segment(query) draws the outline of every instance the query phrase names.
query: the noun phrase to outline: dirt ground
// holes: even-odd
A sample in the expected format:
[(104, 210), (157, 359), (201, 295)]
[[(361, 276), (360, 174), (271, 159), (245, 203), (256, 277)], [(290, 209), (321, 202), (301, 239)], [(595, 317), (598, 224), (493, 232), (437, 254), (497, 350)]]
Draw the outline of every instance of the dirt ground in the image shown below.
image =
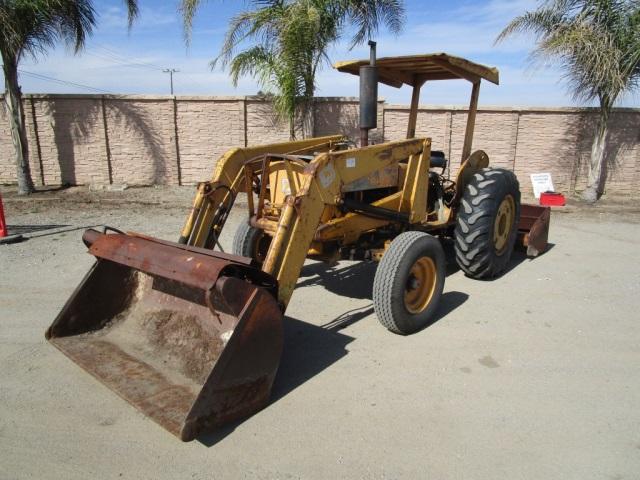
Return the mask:
[[(91, 192), (82, 188), (48, 191), (23, 200), (12, 189), (2, 188), (10, 233), (24, 233), (28, 241), (0, 247), (0, 479), (86, 478), (423, 478), (446, 479), (640, 479), (640, 210), (632, 203), (609, 201), (592, 208), (574, 203), (552, 213), (551, 249), (533, 261), (517, 255), (505, 276), (488, 282), (470, 280), (450, 263), (437, 323), (408, 338), (391, 334), (378, 323), (370, 301), (375, 264), (343, 262), (333, 268), (312, 261), (305, 266), (285, 319), (285, 349), (270, 405), (247, 420), (191, 443), (181, 443), (79, 368), (43, 339), (46, 329), (93, 261), (79, 239), (84, 227), (106, 224), (175, 241), (192, 200), (193, 188), (135, 188), (120, 192)], [(242, 212), (236, 209), (221, 241), (227, 249)]]

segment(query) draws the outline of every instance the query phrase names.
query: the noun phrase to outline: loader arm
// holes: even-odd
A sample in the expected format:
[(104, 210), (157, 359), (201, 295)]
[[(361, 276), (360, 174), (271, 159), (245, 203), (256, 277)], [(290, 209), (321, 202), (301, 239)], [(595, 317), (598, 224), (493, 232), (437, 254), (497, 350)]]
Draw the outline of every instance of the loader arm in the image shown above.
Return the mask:
[(345, 139), (341, 134), (295, 141), (230, 149), (218, 160), (211, 181), (199, 183), (193, 206), (187, 218), (179, 239), (179, 243), (200, 247), (213, 248), (215, 241), (224, 225), (226, 218), (238, 192), (243, 190), (244, 175), (242, 171), (244, 163), (264, 153), (287, 154), (305, 154), (329, 151), (333, 145)]
[[(278, 283), (278, 300), (282, 308), (285, 309), (290, 299), (311, 243), (314, 239), (325, 208), (341, 205), (341, 190), (343, 186), (390, 165), (409, 158), (409, 164), (425, 165), (423, 157), (430, 157), (430, 139), (422, 139), (410, 139), (356, 149), (321, 154), (310, 163), (302, 174), (301, 187), (294, 195), (289, 195), (278, 221), (277, 227), (262, 269), (274, 277)], [(419, 180), (419, 169), (412, 169), (414, 177), (408, 177), (404, 183), (412, 189), (426, 189), (427, 176), (423, 175)], [(399, 206), (398, 210), (410, 216), (414, 205), (409, 201)]]

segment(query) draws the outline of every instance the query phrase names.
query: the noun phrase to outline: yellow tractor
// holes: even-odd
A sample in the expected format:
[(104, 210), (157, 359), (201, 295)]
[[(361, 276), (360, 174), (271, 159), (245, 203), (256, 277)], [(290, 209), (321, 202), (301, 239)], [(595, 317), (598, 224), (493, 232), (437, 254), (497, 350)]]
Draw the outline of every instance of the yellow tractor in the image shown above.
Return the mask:
[[(412, 334), (429, 324), (437, 310), (445, 279), (445, 261), (441, 239), (454, 241), (457, 264), (471, 278), (489, 278), (499, 275), (507, 266), (516, 243), (524, 246), (532, 256), (546, 249), (550, 210), (532, 205), (521, 205), (518, 181), (512, 171), (489, 167), (489, 157), (483, 150), (472, 151), (472, 140), (481, 79), (498, 84), (498, 71), (445, 53), (375, 59), (375, 43), (371, 42), (371, 59), (337, 63), (337, 70), (360, 76), (360, 147), (343, 135), (232, 149), (218, 160), (212, 180), (201, 183), (178, 244), (133, 233), (88, 230), (82, 238), (97, 261), (47, 331), (47, 339), (95, 377), (182, 440), (190, 440), (225, 423), (248, 416), (267, 404), (283, 346), (283, 316), (306, 258), (325, 260), (355, 259), (379, 261), (373, 285), (373, 305), (380, 323), (396, 334)], [(426, 81), (461, 79), (471, 82), (472, 90), (460, 167), (454, 180), (443, 175), (450, 161), (441, 151), (434, 151), (429, 137), (415, 137), (420, 89)], [(376, 126), (378, 81), (394, 87), (413, 86), (406, 139), (369, 145), (368, 131)], [(234, 238), (233, 254), (217, 251), (218, 239), (238, 194), (246, 193), (248, 211)]]

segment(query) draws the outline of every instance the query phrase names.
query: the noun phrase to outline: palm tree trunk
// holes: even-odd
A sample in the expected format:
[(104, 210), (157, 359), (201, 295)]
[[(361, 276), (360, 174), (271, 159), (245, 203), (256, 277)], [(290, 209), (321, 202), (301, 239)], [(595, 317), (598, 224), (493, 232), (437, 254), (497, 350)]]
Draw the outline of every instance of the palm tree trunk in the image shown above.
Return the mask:
[(295, 112), (289, 119), (289, 128), (290, 138), (289, 136), (290, 141), (292, 141), (296, 140), (295, 125)]
[(5, 59), (3, 63), (4, 64), (5, 84), (5, 103), (9, 117), (12, 139), (14, 145), (17, 173), (18, 193), (21, 195), (26, 195), (34, 192), (34, 186), (31, 177), (27, 137), (26, 133), (24, 112), (22, 102), (21, 90), (18, 81), (17, 62), (13, 59)]
[(587, 186), (582, 195), (583, 200), (592, 203), (596, 202), (602, 194), (604, 190), (605, 178), (606, 173), (604, 168), (606, 144), (608, 129), (608, 121), (609, 113), (607, 108), (601, 104), (601, 112), (592, 146), (589, 166)]
[(300, 127), (301, 134), (303, 138), (309, 137), (313, 137), (313, 129), (312, 124), (313, 120), (312, 116), (313, 112), (313, 101), (315, 90), (314, 80), (315, 72), (315, 66), (310, 66), (309, 69), (304, 77), (304, 91), (303, 95), (300, 99), (298, 109), (299, 109)]
[(309, 138), (313, 137), (313, 102), (305, 102), (301, 118), (301, 130), (303, 138)]

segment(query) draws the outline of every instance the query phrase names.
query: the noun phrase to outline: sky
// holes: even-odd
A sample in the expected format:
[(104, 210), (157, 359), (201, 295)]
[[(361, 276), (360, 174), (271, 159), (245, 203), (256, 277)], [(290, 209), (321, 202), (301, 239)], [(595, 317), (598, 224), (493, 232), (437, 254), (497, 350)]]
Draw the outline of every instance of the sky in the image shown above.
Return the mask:
[[(20, 79), (24, 93), (76, 93), (169, 94), (169, 76), (163, 69), (179, 69), (174, 75), (174, 90), (176, 95), (254, 95), (261, 89), (252, 78), (243, 78), (234, 88), (226, 71), (210, 68), (210, 62), (218, 53), (231, 17), (252, 6), (250, 1), (205, 0), (196, 17), (191, 44), (186, 46), (177, 0), (138, 0), (142, 11), (132, 29), (128, 32), (125, 3), (118, 0), (94, 0), (98, 16), (98, 24), (83, 51), (77, 55), (62, 45), (39, 59), (25, 58), (21, 64)], [(562, 71), (533, 65), (527, 58), (534, 40), (526, 36), (513, 37), (495, 46), (495, 37), (513, 17), (536, 7), (538, 0), (405, 0), (406, 21), (402, 35), (395, 36), (382, 29), (373, 39), (378, 42), (378, 56), (385, 56), (440, 52), (461, 56), (473, 61), (498, 68), (500, 72), (500, 86), (484, 82), (480, 95), (480, 105), (487, 106), (578, 106), (562, 83)], [(432, 105), (462, 105), (467, 104), (471, 86), (467, 81), (431, 81), (422, 89), (420, 103)], [(334, 71), (329, 64), (323, 66), (317, 78), (317, 96), (358, 96), (358, 77)], [(368, 58), (367, 45), (349, 49), (349, 38), (346, 34), (329, 52), (330, 61)], [(389, 103), (410, 103), (409, 87), (398, 89), (382, 85), (378, 95)], [(624, 98), (621, 106), (638, 106), (638, 95)]]

